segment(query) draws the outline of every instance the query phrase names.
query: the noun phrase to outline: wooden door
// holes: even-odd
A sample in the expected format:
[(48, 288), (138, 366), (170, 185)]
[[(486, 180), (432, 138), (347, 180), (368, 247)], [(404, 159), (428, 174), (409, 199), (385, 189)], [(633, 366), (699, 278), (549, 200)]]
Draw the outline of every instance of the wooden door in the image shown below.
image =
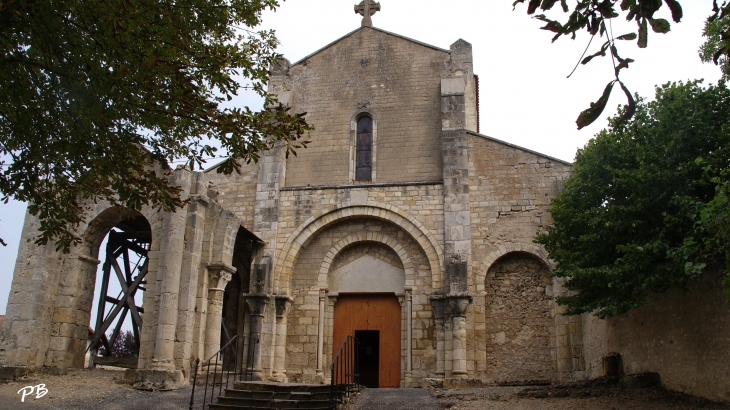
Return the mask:
[(344, 295), (340, 294), (334, 309), (334, 338), (333, 355), (335, 354), (346, 335), (355, 336), (355, 331), (371, 330), (379, 331), (378, 387), (385, 388), (400, 387), (401, 341), (401, 307), (396, 296), (392, 294), (358, 294)]

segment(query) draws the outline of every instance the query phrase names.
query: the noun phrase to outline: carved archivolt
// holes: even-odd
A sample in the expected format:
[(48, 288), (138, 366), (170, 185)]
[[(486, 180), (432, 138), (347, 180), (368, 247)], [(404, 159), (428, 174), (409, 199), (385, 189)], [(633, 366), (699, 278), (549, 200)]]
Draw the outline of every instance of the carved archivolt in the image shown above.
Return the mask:
[(406, 212), (388, 204), (381, 204), (368, 201), (367, 205), (344, 206), (327, 209), (318, 214), (311, 217), (292, 233), (281, 251), (277, 256), (276, 281), (277, 287), (282, 291), (289, 287), (294, 266), (303, 248), (320, 232), (327, 227), (342, 220), (357, 217), (365, 217), (378, 219), (392, 223), (406, 231), (419, 245), (428, 259), (432, 276), (432, 288), (439, 288), (441, 280), (442, 257), (438, 243), (431, 233), (417, 220)]

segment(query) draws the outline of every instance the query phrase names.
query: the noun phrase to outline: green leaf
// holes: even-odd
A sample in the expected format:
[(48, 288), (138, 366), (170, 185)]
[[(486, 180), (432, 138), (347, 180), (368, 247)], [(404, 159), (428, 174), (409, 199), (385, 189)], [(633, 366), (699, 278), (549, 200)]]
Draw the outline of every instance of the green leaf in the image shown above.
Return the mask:
[(554, 5), (557, 1), (558, 0), (543, 0), (540, 8), (543, 10), (550, 10)]
[(615, 38), (618, 40), (634, 40), (637, 38), (637, 34), (635, 33), (627, 33), (629, 34), (625, 34)]
[(638, 47), (642, 48), (646, 48), (648, 44), (648, 31), (646, 18), (642, 18), (640, 23), (639, 24), (639, 32)]
[(665, 19), (651, 19), (650, 17), (649, 21), (651, 25), (653, 31), (657, 33), (666, 33), (670, 31), (670, 23)]
[(601, 97), (595, 102), (590, 104), (591, 107), (581, 112), (576, 122), (579, 130), (593, 123), (602, 113), (609, 99), (612, 88), (616, 81), (615, 79), (607, 84)]
[[(624, 113), (616, 120), (615, 126), (618, 126), (627, 121), (633, 117), (636, 111), (636, 103), (627, 87), (623, 83), (619, 81), (621, 87), (624, 93), (627, 98), (627, 104)], [(631, 59), (626, 59), (626, 66), (628, 66), (628, 61), (634, 62)]]
[(584, 65), (591, 61), (593, 58), (606, 55), (606, 51), (610, 43), (609, 42), (605, 42), (602, 46), (600, 50), (593, 54), (583, 59), (580, 63)]
[(625, 11), (636, 6), (636, 0), (622, 0), (621, 4), (620, 6), (621, 10)]
[(561, 5), (564, 12), (567, 13), (569, 10), (568, 3), (567, 5), (567, 0), (561, 0)]
[(672, 18), (674, 22), (679, 23), (681, 20), (683, 16), (683, 11), (681, 6), (678, 1), (674, 0), (664, 0), (667, 5), (670, 9), (671, 10)]
[(549, 19), (543, 14), (539, 15), (533, 17), (536, 19), (548, 23), (540, 29), (555, 32), (562, 35), (563, 26), (558, 22), (554, 20)]
[(530, 0), (528, 7), (527, 14), (533, 14), (541, 4), (541, 0)]

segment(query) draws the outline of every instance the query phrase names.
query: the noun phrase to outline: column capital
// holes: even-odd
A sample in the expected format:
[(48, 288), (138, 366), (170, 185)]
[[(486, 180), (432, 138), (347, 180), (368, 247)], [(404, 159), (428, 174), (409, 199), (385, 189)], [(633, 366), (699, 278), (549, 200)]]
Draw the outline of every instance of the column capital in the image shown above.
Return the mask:
[(250, 309), (250, 314), (254, 316), (263, 316), (266, 305), (268, 304), (270, 299), (270, 295), (260, 294), (252, 294), (244, 294), (243, 296)]
[(206, 267), (209, 277), (209, 290), (224, 290), (226, 286), (230, 281), (233, 273), (234, 273), (238, 270), (234, 267), (222, 262), (216, 262), (212, 263), (208, 263)]
[(445, 320), (446, 314), (446, 297), (441, 294), (434, 294), (429, 296), (429, 300), (431, 305), (434, 312), (434, 316), (437, 321), (441, 321)]
[(319, 297), (320, 301), (324, 301), (327, 296), (328, 292), (329, 294), (329, 289), (325, 288), (321, 288), (319, 291)]
[(448, 300), (448, 305), (450, 313), (454, 317), (461, 317), (465, 316), (466, 310), (472, 299), (471, 295), (465, 294), (461, 294), (457, 295), (449, 295)]
[(277, 318), (281, 318), (286, 316), (293, 300), (294, 299), (287, 295), (275, 295), (275, 300), (276, 314)]

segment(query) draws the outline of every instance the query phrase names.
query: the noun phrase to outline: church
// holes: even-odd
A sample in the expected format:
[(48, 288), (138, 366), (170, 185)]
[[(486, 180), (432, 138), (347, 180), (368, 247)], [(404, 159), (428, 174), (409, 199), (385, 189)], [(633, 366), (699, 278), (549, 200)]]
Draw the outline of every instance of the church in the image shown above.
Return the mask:
[[(366, 0), (354, 7), (363, 17), (360, 27), (294, 63), (282, 58), (272, 69), (268, 90), (295, 112), (307, 112), (311, 144), (289, 157), (281, 146), (265, 152), (257, 163), (244, 164), (240, 174), (222, 175), (211, 169), (201, 173), (178, 168), (173, 175), (190, 204), (174, 214), (148, 208), (138, 212), (95, 203), (82, 229), (84, 242), (65, 254), (33, 243), (39, 221), (27, 215), (0, 345), (0, 364), (10, 368), (82, 368), (97, 273), (100, 244), (112, 228), (144, 239), (144, 282), (128, 275), (128, 288), (144, 283), (143, 306), (111, 298), (116, 311), (137, 310), (138, 355), (133, 376), (137, 381), (166, 379), (183, 384), (192, 377), (195, 360), (208, 358), (235, 334), (243, 344), (255, 337), (250, 360), (256, 379), (311, 383), (330, 383), (329, 364), (347, 335), (359, 338), (362, 384), (371, 387), (415, 387), (427, 378), (468, 379), (507, 383), (572, 381), (604, 375), (604, 356), (622, 352), (628, 372), (660, 371), (649, 359), (626, 359), (646, 356), (641, 343), (625, 343), (611, 335), (626, 332), (630, 324), (610, 323), (588, 316), (565, 316), (553, 297), (568, 294), (562, 281), (549, 275), (554, 266), (543, 249), (532, 242), (537, 231), (551, 224), (548, 206), (570, 174), (572, 164), (479, 133), (479, 78), (473, 69), (471, 43), (457, 38), (447, 50), (374, 27), (372, 21), (381, 4)], [(97, 334), (112, 329), (99, 318)], [(705, 370), (709, 377), (721, 377), (723, 370)], [(702, 395), (702, 387), (684, 389)]]

